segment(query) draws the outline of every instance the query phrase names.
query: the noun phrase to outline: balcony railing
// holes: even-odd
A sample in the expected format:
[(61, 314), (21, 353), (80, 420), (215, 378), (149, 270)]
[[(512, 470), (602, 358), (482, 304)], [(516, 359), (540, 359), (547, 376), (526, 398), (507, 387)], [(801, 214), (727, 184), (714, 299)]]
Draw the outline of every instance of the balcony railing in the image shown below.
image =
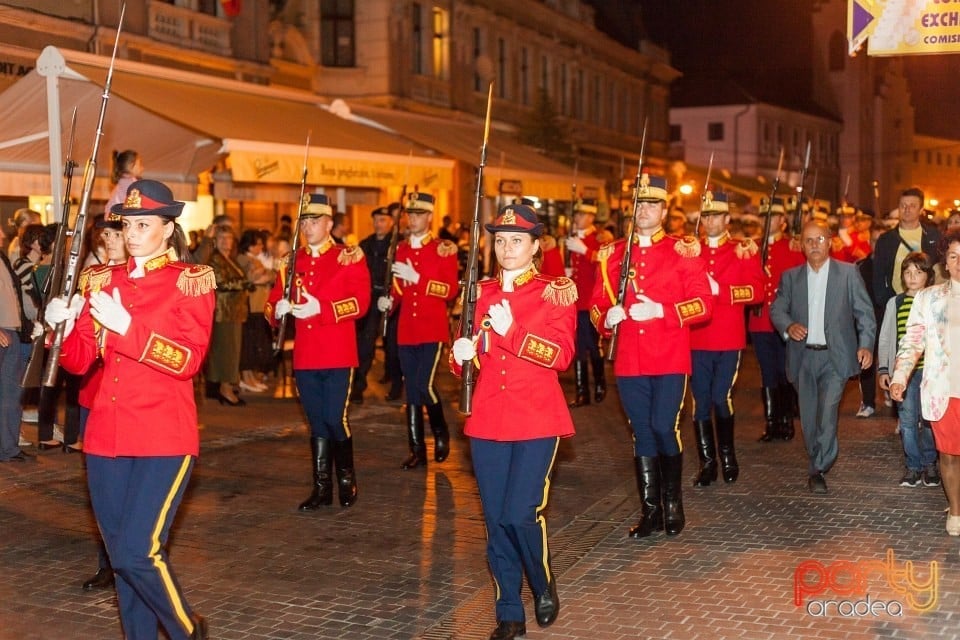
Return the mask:
[(149, 24), (148, 35), (153, 39), (186, 48), (199, 50), (227, 57), (232, 56), (231, 33), (231, 23), (226, 20), (162, 2), (150, 0), (149, 5)]

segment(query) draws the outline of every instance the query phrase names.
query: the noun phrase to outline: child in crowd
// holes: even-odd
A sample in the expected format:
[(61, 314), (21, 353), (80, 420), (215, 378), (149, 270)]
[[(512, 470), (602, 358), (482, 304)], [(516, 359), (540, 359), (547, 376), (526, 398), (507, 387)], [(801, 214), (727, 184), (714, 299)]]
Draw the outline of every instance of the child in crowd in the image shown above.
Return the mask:
[[(905, 456), (906, 471), (899, 484), (904, 487), (939, 486), (941, 481), (937, 466), (937, 455), (930, 423), (922, 417), (920, 409), (920, 385), (923, 373), (923, 360), (921, 356), (907, 385), (903, 401), (898, 405), (899, 431)], [(890, 299), (886, 306), (878, 342), (878, 364), (879, 382), (882, 389), (889, 390), (891, 372), (900, 340), (903, 336), (914, 297), (922, 288), (934, 283), (934, 271), (929, 257), (921, 252), (912, 252), (902, 261), (901, 276), (904, 292)]]

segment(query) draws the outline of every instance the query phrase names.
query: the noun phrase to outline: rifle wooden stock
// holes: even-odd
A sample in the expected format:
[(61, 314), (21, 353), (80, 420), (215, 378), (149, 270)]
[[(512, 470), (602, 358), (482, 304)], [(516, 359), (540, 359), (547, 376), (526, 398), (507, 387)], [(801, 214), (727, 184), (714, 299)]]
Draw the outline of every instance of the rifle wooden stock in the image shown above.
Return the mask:
[[(295, 271), (296, 253), (298, 248), (300, 231), (301, 217), (305, 204), (305, 193), (308, 170), (308, 158), (310, 142), (312, 131), (308, 131), (306, 142), (299, 197), (297, 217), (291, 240), (291, 249), (286, 259), (285, 279), (282, 298), (292, 303), (294, 281), (296, 276)], [(282, 354), (290, 313), (285, 313), (279, 319), (277, 334), (273, 344), (273, 357), (278, 357)]]
[[(477, 183), (475, 197), (475, 206), (471, 223), (470, 244), (462, 294), (463, 298), (460, 336), (472, 339), (474, 335), (479, 271), (480, 213), (483, 195), (483, 176), (486, 160), (490, 126), (493, 89), (492, 81), (489, 86), (484, 133), (477, 176)], [(476, 368), (472, 360), (462, 364), (459, 412), (468, 417), (472, 412), (473, 393), (476, 382)]]
[[(90, 156), (85, 166), (81, 198), (71, 240), (70, 249), (66, 268), (64, 272), (60, 298), (68, 303), (76, 290), (80, 267), (80, 260), (84, 245), (85, 229), (96, 174), (97, 158), (103, 131), (106, 109), (110, 95), (116, 57), (125, 11), (125, 4), (122, 4), (120, 13), (111, 60), (103, 91), (97, 127)], [(62, 345), (65, 333), (65, 322), (60, 322), (55, 329), (42, 381), (43, 386), (52, 387), (56, 384), (57, 373)], [(67, 225), (69, 220), (64, 219), (61, 223)]]

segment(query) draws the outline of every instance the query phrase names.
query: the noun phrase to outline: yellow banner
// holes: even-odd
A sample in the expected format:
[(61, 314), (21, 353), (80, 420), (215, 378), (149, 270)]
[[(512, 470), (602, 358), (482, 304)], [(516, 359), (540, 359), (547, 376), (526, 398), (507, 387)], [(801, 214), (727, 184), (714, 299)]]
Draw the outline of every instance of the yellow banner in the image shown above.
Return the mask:
[[(381, 188), (396, 187), (406, 182), (412, 188), (435, 190), (449, 190), (453, 188), (453, 162), (438, 162), (427, 159), (413, 158), (409, 167), (407, 158), (393, 162), (374, 159), (323, 157), (309, 157), (307, 184), (340, 187)], [(228, 160), (233, 182), (298, 184), (301, 180), (303, 165), (303, 155), (264, 151), (230, 150)]]
[(849, 0), (848, 34), (852, 46), (862, 43), (863, 37), (867, 38), (869, 55), (882, 56), (949, 53), (960, 53), (960, 2), (956, 0)]

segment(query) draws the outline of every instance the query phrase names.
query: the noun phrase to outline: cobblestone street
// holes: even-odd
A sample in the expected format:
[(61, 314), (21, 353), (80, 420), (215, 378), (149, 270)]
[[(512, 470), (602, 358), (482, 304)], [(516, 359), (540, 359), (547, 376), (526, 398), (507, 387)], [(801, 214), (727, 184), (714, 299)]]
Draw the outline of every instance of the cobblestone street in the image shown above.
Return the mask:
[[(756, 362), (750, 352), (744, 358), (736, 399), (739, 481), (695, 490), (690, 484), (697, 464), (689, 415), (683, 418), (686, 528), (679, 537), (656, 536), (640, 542), (625, 537), (639, 513), (630, 437), (614, 388), (604, 403), (573, 410), (578, 436), (562, 442), (548, 508), (548, 524), (562, 607), (557, 623), (539, 630), (528, 606), (528, 638), (602, 640), (693, 638), (957, 638), (960, 588), (960, 543), (944, 532), (946, 502), (939, 488), (901, 489), (902, 453), (892, 417), (855, 418), (859, 392), (849, 384), (841, 412), (840, 459), (828, 478), (830, 494), (818, 497), (807, 491), (801, 432), (792, 443), (757, 443), (762, 427)], [(440, 379), (449, 420), (456, 425), (451, 458), (424, 471), (399, 469), (407, 450), (401, 404), (384, 402), (377, 364), (364, 403), (351, 409), (360, 497), (355, 507), (301, 515), (295, 507), (310, 491), (309, 447), (298, 403), (288, 398), (247, 396), (247, 408), (202, 405), (201, 456), (170, 540), (171, 562), (192, 606), (209, 621), (210, 637), (220, 640), (274, 639), (486, 639), (494, 625), (492, 582), (486, 569), (484, 527), (461, 421), (455, 413), (456, 381), (445, 371)], [(29, 463), (0, 465), (0, 561), (5, 579), (0, 584), (0, 639), (89, 639), (122, 638), (113, 591), (83, 592), (79, 585), (96, 570), (96, 532), (86, 495), (81, 456), (46, 451)], [(25, 436), (36, 441), (36, 425), (24, 425)], [(563, 375), (571, 395), (572, 376)]]

